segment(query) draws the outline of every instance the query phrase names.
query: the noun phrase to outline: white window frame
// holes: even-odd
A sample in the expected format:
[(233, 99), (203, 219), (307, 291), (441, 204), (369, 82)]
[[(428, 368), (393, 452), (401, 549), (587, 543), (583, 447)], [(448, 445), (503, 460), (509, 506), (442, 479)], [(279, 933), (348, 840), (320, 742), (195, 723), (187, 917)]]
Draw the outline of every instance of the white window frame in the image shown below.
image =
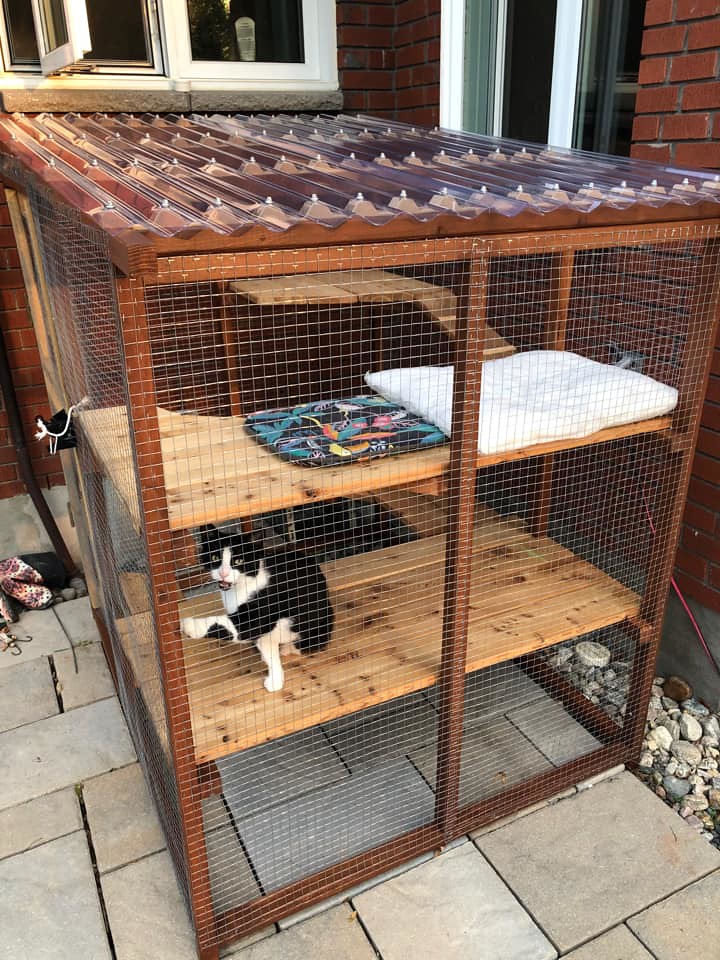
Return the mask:
[(46, 43), (46, 19), (44, 13), (42, 0), (31, 0), (35, 31), (40, 58), (40, 68), (44, 75), (52, 74), (79, 61), (91, 49), (90, 34), (85, 0), (61, 0), (62, 11), (67, 31), (67, 42), (50, 49)]
[[(550, 107), (547, 142), (557, 147), (571, 147), (572, 143), (584, 2), (580, 0), (557, 0)], [(440, 106), (440, 125), (462, 130), (463, 120), (465, 28), (466, 0), (443, 0), (441, 11)], [(495, 68), (496, 78), (492, 108), (493, 124), (492, 135), (501, 135), (504, 78), (507, 0), (499, 0), (498, 7)]]
[(75, 70), (67, 67), (62, 74), (45, 77), (30, 65), (11, 65), (4, 14), (0, 3), (0, 44), (6, 68), (1, 75), (4, 89), (80, 89), (107, 88), (112, 75), (112, 86), (119, 90), (159, 91), (164, 90), (236, 92), (249, 91), (334, 91), (338, 89), (336, 7), (335, 0), (302, 0), (303, 30), (305, 63), (267, 63), (196, 61), (191, 60), (189, 25), (185, 0), (147, 0), (153, 60), (152, 66), (101, 63), (93, 70), (91, 61), (81, 61)]
[(175, 80), (191, 82), (192, 88), (234, 90), (338, 89), (337, 64), (336, 4), (333, 0), (302, 0), (304, 51), (305, 63), (196, 61), (192, 60), (188, 14), (185, 0), (163, 0), (162, 6), (171, 75)]

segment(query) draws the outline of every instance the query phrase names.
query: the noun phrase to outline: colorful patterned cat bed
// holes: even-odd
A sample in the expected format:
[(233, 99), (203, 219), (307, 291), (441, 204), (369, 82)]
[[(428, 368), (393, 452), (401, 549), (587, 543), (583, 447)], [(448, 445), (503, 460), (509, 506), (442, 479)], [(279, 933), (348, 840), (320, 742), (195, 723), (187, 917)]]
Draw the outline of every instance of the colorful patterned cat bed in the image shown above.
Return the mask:
[(308, 466), (332, 466), (423, 449), (447, 442), (447, 437), (437, 427), (399, 405), (376, 395), (336, 400), (321, 400), (297, 406), (291, 409), (261, 411), (248, 416), (244, 424), (253, 437), (286, 461)]

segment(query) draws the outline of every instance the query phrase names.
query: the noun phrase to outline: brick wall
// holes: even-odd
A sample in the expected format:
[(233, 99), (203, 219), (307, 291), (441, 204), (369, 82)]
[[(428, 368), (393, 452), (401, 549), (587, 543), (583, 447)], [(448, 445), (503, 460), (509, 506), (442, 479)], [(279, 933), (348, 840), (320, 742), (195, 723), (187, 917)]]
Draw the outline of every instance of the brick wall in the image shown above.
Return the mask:
[[(645, 25), (633, 137), (632, 155), (678, 166), (720, 168), (720, 8), (717, 0), (648, 0), (645, 13)], [(720, 339), (715, 350), (710, 383), (704, 407), (702, 424), (677, 559), (676, 579), (687, 594), (711, 609), (720, 611)]]
[(340, 0), (337, 5), (338, 31), (338, 62), (341, 88), (344, 94), (344, 108), (350, 112), (366, 112), (422, 124), (435, 124), (439, 118), (440, 0), (370, 0), (366, 2)]
[[(28, 311), (24, 286), (4, 193), (0, 190), (0, 322), (8, 354), (25, 433), (34, 463), (35, 473), (41, 486), (61, 485), (64, 481), (58, 457), (49, 457), (43, 445), (33, 439), (34, 417), (39, 413), (48, 412), (48, 401), (41, 369), (37, 343)], [(16, 453), (9, 434), (7, 414), (0, 397), (0, 500), (25, 492), (25, 487), (19, 476)]]

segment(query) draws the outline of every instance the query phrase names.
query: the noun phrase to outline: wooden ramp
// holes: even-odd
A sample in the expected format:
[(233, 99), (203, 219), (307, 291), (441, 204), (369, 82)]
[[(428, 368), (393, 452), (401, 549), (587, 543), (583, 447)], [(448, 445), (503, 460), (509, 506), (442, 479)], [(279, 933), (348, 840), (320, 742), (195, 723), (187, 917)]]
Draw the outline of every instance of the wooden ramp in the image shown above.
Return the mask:
[[(217, 758), (433, 685), (440, 662), (443, 597), (444, 536), (437, 536), (340, 561), (326, 567), (336, 615), (336, 628), (329, 649), (317, 655), (287, 659), (285, 688), (271, 695), (263, 687), (264, 669), (256, 650), (204, 640), (183, 640), (188, 677), (196, 758), (198, 762)], [(473, 671), (624, 620), (639, 613), (640, 597), (547, 538), (532, 538), (516, 519), (500, 518), (488, 511), (479, 519), (475, 539), (467, 671)], [(179, 616), (206, 614), (219, 608), (215, 594), (183, 602)], [(135, 632), (131, 623), (124, 622), (120, 629)]]

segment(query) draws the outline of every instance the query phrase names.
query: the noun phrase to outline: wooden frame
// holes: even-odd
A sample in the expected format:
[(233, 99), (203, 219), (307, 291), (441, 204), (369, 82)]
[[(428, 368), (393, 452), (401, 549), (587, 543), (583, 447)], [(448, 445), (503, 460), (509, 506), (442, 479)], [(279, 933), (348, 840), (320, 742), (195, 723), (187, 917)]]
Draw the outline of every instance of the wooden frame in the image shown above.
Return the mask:
[[(634, 761), (658, 642), (666, 592), (699, 422), (701, 395), (709, 373), (711, 333), (707, 324), (710, 310), (717, 330), (718, 283), (711, 270), (717, 259), (718, 220), (671, 221), (679, 210), (672, 204), (660, 211), (605, 211), (599, 216), (525, 214), (510, 224), (489, 216), (486, 235), (453, 219), (436, 225), (436, 239), (422, 237), (422, 225), (394, 224), (375, 235), (357, 222), (340, 229), (330, 244), (327, 233), (306, 225), (280, 237), (257, 233), (223, 239), (201, 234), (192, 239), (113, 238), (108, 250), (119, 271), (115, 285), (129, 400), (124, 420), (113, 411), (116, 438), (96, 427), (108, 409), (83, 413), (90, 455), (124, 500), (147, 554), (150, 569), (131, 618), (106, 624), (110, 635), (134, 629), (129, 619), (142, 618), (139, 634), (152, 638), (148, 649), (119, 647), (119, 674), (134, 696), (144, 738), (154, 737), (151, 706), (143, 700), (143, 656), (158, 657), (162, 682), (162, 706), (177, 797), (158, 800), (179, 874), (186, 877), (201, 958), (216, 958), (219, 945), (402, 862), (614, 764)], [(203, 802), (222, 788), (215, 761), (225, 753), (260, 741), (228, 729), (225, 747), (208, 748), (194, 714), (193, 655), (185, 653), (177, 622), (184, 603), (173, 560), (175, 535), (202, 522), (252, 516), (271, 506), (286, 507), (360, 491), (377, 494), (407, 487), (445, 492), (448, 505), (445, 556), (434, 560), (442, 595), (437, 599), (436, 670), (425, 669), (390, 690), (358, 693), (343, 704), (345, 713), (438, 683), (439, 723), (435, 805), (432, 821), (415, 830), (231, 911), (214, 911), (203, 820)], [(262, 499), (272, 475), (263, 467), (241, 479), (242, 490), (199, 513), (196, 486), (183, 506), (172, 476), (191, 475), (190, 459), (169, 455), (166, 439), (173, 436), (173, 417), (158, 409), (147, 305), (148, 289), (163, 284), (251, 282), (259, 278), (442, 263), (463, 260), (469, 277), (453, 321), (455, 371), (451, 449), (383, 463), (289, 483), (292, 467), (274, 466), (284, 498)], [(704, 243), (705, 257), (688, 325), (689, 365), (681, 372), (685, 399), (675, 415), (614, 428), (578, 441), (542, 444), (505, 455), (478, 457), (476, 444), (487, 316), (488, 266), (490, 260), (524, 254), (548, 254), (553, 262), (545, 347), (564, 348), (575, 257), (579, 252), (608, 246), (639, 247), (672, 239), (674, 233)], [(653, 436), (673, 475), (656, 507), (658, 531), (651, 549), (651, 577), (643, 598), (603, 574), (588, 586), (588, 570), (566, 558), (568, 569), (586, 581), (562, 594), (564, 603), (583, 594), (597, 612), (579, 621), (588, 630), (617, 623), (636, 649), (627, 721), (621, 727), (553, 673), (537, 650), (579, 634), (556, 627), (545, 636), (513, 634), (508, 646), (477, 652), (479, 616), (471, 610), (473, 590), (491, 564), (476, 548), (475, 484), (478, 468), (535, 458), (537, 496), (525, 540), (504, 520), (503, 533), (516, 543), (560, 551), (547, 535), (555, 455), (583, 446), (602, 446), (641, 435)], [(595, 752), (464, 808), (459, 799), (466, 671), (517, 658), (529, 676), (546, 689), (601, 742)], [(556, 596), (557, 584), (546, 579), (535, 593), (498, 596), (496, 613)], [(213, 430), (208, 446), (242, 442), (237, 423), (205, 424), (197, 417), (197, 435)], [(280, 707), (272, 728), (258, 708), (254, 728), (275, 737), (302, 727), (284, 721)], [(112, 458), (113, 441), (132, 452), (132, 464)], [(305, 717), (308, 726), (341, 714), (318, 711)], [(349, 563), (346, 574), (359, 589), (362, 565)], [(348, 589), (339, 565), (331, 589)], [(497, 522), (486, 516), (485, 536), (496, 536)], [(233, 342), (228, 315), (223, 318), (225, 344)], [(430, 565), (420, 557), (413, 561), (418, 571)], [(594, 602), (587, 592), (598, 589)]]

